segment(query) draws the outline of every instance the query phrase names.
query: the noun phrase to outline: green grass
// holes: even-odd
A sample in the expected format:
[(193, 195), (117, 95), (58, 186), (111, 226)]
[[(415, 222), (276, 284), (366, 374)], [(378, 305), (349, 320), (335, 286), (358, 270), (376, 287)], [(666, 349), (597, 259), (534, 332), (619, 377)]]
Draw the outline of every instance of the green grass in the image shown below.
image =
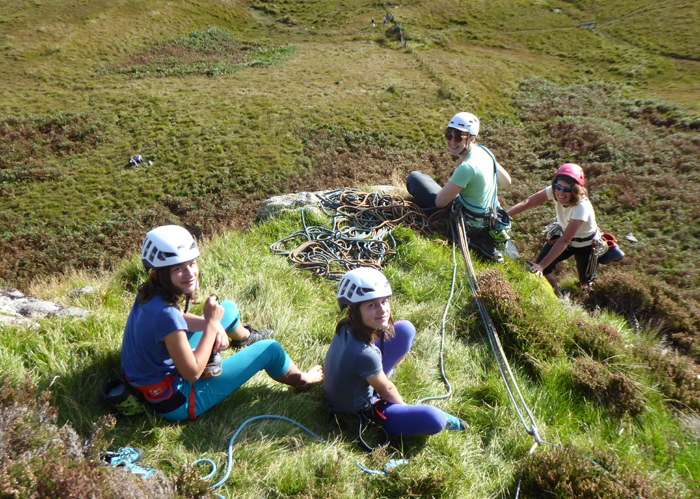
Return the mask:
[[(531, 493), (545, 486), (524, 471), (555, 466), (545, 459), (554, 449), (538, 448), (539, 461), (528, 464), (528, 451), (533, 442), (517, 417), (502, 384), (469, 291), (463, 265), (459, 262), (454, 303), (448, 314), (445, 341), (445, 369), (454, 391), (452, 398), (434, 404), (469, 421), (469, 431), (391, 441), (411, 462), (386, 478), (369, 478), (348, 459), (289, 425), (268, 421), (251, 424), (242, 431), (234, 446), (234, 473), (223, 490), (225, 497), (461, 497), (512, 497), (520, 476)], [(606, 463), (626, 484), (644, 482), (642, 489), (666, 497), (691, 497), (699, 492), (695, 477), (700, 470), (697, 436), (683, 428), (672, 407), (657, 392), (654, 379), (629, 349), (630, 345), (654, 345), (654, 339), (629, 329), (624, 321), (610, 314), (592, 318), (580, 309), (563, 307), (543, 282), (532, 276), (512, 260), (503, 267), (504, 277), (521, 301), (522, 321), (531, 327), (528, 338), (549, 336), (560, 342), (559, 329), (577, 331), (582, 320), (597, 324), (610, 323), (621, 335), (628, 351), (603, 365), (632, 377), (645, 409), (637, 416), (622, 415), (570, 382), (575, 357), (582, 355), (576, 347), (562, 358), (531, 347), (508, 353), (516, 378), (543, 440), (568, 447), (572, 456), (585, 456)], [(71, 303), (92, 310), (92, 317), (84, 321), (42, 321), (39, 330), (5, 328), (0, 331), (0, 362), (6, 388), (30, 380), (51, 394), (51, 402), (58, 408), (58, 425), (69, 424), (85, 437), (107, 410), (99, 396), (101, 385), (118, 372), (121, 335), (136, 286), (145, 276), (135, 255), (121, 263), (118, 270), (97, 280), (83, 273), (45, 285), (42, 298), (55, 299), (73, 287), (97, 283), (100, 291)], [(290, 267), (284, 258), (269, 253), (269, 244), (301, 226), (299, 216), (292, 214), (245, 232), (231, 232), (202, 243), (202, 297), (211, 293), (237, 302), (247, 323), (275, 328), (278, 340), (302, 368), (321, 363), (340, 314), (334, 301), (335, 283)], [(320, 387), (298, 395), (260, 374), (224, 402), (194, 423), (176, 424), (149, 415), (121, 419), (104, 435), (111, 448), (130, 445), (146, 448), (146, 462), (174, 477), (192, 461), (205, 456), (224, 466), (227, 445), (233, 432), (248, 418), (264, 414), (282, 415), (296, 420), (370, 468), (379, 469), (396, 451), (363, 454), (354, 442), (354, 426), (346, 421), (339, 428), (330, 416)], [(413, 321), (419, 331), (415, 346), (397, 370), (394, 380), (407, 401), (445, 393), (438, 366), (441, 319), (451, 283), (452, 249), (402, 228), (395, 234), (402, 242), (397, 255), (390, 258), (385, 270), (394, 287), (394, 317)], [(573, 458), (559, 457), (555, 469), (570, 479), (607, 484), (594, 470), (580, 469)], [(495, 271), (494, 267), (476, 262), (477, 273)], [(505, 314), (513, 303), (503, 300)]]

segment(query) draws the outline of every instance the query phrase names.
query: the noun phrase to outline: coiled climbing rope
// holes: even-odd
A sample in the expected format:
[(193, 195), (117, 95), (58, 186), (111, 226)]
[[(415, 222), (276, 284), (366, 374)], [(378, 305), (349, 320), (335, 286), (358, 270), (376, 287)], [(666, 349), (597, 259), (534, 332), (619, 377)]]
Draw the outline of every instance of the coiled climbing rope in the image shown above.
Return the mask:
[[(368, 193), (353, 189), (341, 189), (318, 195), (319, 203), (301, 208), (303, 229), (273, 243), (270, 248), (273, 253), (286, 256), (293, 266), (311, 271), (318, 276), (338, 281), (345, 272), (361, 266), (380, 269), (385, 257), (395, 252), (396, 244), (391, 231), (401, 224), (424, 233), (435, 224), (418, 206), (401, 198), (381, 193)], [(323, 226), (307, 226), (304, 211), (311, 207), (319, 207), (331, 220)], [(292, 250), (285, 249), (291, 245), (295, 246)]]

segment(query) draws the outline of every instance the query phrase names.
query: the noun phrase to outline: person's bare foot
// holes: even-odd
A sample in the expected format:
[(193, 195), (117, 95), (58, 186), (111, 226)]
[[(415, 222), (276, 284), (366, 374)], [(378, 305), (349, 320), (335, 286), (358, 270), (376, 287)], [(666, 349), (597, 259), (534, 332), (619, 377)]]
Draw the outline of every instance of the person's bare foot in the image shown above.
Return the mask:
[(317, 365), (311, 368), (306, 372), (301, 372), (293, 362), (292, 362), (289, 369), (286, 374), (275, 380), (279, 382), (293, 387), (299, 390), (305, 390), (310, 388), (314, 384), (323, 380), (323, 369), (321, 365)]
[(321, 365), (317, 365), (309, 369), (306, 373), (302, 373), (302, 378), (300, 384), (314, 384), (319, 382), (323, 380), (323, 369)]
[(316, 365), (309, 369), (306, 373), (302, 373), (300, 382), (294, 386), (295, 391), (305, 391), (310, 389), (313, 385), (322, 381), (323, 379), (323, 370), (321, 365)]

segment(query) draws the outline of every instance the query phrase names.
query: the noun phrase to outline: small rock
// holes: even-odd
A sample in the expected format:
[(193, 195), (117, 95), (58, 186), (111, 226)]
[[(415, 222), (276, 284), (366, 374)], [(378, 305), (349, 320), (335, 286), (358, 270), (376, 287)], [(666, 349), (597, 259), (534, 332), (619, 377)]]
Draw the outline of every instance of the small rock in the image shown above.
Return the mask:
[(301, 192), (294, 194), (290, 194), (273, 197), (263, 202), (261, 207), (256, 214), (256, 219), (264, 222), (274, 217), (283, 211), (290, 210), (304, 206), (317, 204), (319, 200), (315, 194), (308, 192)]
[(632, 234), (631, 232), (630, 232), (623, 237), (623, 239), (631, 243), (637, 243), (638, 241)]
[(75, 307), (65, 307), (51, 314), (49, 314), (58, 318), (70, 318), (68, 317), (77, 318), (85, 318), (89, 316), (90, 312), (86, 310)]
[(6, 298), (0, 297), (0, 315), (9, 316), (20, 316), (20, 315), (15, 308), (11, 306), (11, 301), (7, 300)]
[[(50, 317), (65, 318), (84, 318), (90, 315), (90, 312), (76, 307), (66, 307), (53, 303), (44, 301), (31, 297), (26, 297), (20, 292), (14, 288), (0, 287), (0, 327), (9, 326), (36, 327), (40, 326), (34, 320)], [(83, 292), (89, 292), (88, 288), (83, 288)]]
[(15, 299), (24, 297), (24, 295), (18, 290), (14, 288), (6, 287), (0, 287), (0, 296), (4, 296), (10, 298)]
[(93, 294), (96, 290), (97, 289), (91, 286), (87, 286), (73, 291), (67, 296), (70, 298), (78, 298), (86, 294)]
[(21, 316), (10, 317), (8, 316), (0, 315), (0, 328), (6, 325), (9, 326), (21, 326), (29, 328), (30, 327), (39, 327), (39, 324)]
[(52, 303), (39, 300), (35, 298), (25, 297), (13, 301), (12, 306), (18, 313), (26, 317), (36, 319), (45, 317), (50, 314), (54, 314), (60, 310), (59, 306)]

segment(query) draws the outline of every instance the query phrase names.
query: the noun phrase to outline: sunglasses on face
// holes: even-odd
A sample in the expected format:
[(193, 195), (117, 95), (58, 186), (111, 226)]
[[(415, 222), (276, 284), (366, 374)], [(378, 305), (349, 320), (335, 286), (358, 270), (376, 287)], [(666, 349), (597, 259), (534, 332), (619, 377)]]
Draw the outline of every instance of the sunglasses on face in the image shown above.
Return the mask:
[(457, 142), (459, 142), (465, 137), (467, 137), (467, 134), (462, 134), (462, 132), (460, 131), (451, 131), (451, 130), (445, 133), (445, 137), (447, 141), (452, 141), (453, 139)]
[(558, 184), (554, 184), (554, 188), (558, 191), (564, 190), (562, 191), (566, 193), (570, 193), (574, 190), (573, 189), (569, 187), (565, 187), (561, 186)]

